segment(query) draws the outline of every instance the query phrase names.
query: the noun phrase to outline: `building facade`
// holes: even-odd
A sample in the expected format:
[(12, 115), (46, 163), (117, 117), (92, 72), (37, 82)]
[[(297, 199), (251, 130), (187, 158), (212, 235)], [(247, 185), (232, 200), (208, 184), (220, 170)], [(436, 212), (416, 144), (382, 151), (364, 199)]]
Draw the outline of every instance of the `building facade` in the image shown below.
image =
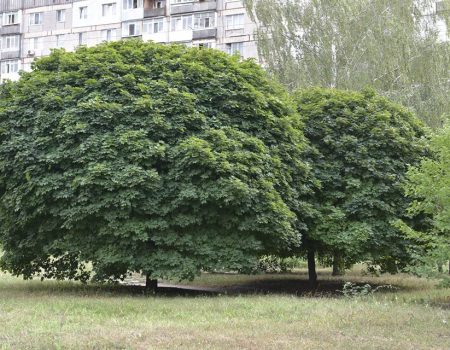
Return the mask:
[(247, 15), (241, 0), (0, 0), (0, 81), (7, 79), (16, 80), (19, 76), (19, 70), (31, 70), (31, 64), (35, 58), (48, 55), (53, 48), (63, 48), (70, 52), (80, 45), (92, 46), (102, 42), (135, 37), (162, 43), (183, 43), (190, 46), (215, 48), (231, 54), (238, 53), (244, 58), (257, 58), (257, 49), (254, 36), (256, 26)]

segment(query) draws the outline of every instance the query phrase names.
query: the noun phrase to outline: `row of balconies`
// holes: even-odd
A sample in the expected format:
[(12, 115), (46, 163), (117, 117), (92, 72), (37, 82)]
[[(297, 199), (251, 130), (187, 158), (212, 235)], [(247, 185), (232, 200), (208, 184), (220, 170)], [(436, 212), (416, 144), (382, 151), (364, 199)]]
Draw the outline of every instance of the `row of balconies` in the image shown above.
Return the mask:
[[(217, 2), (210, 0), (200, 0), (195, 2), (176, 4), (178, 5), (172, 5), (170, 13), (173, 15), (196, 12), (213, 11), (217, 10)], [(159, 1), (157, 0), (145, 0), (144, 5), (144, 17), (161, 17), (167, 15), (167, 11), (166, 0)], [(20, 33), (20, 24), (16, 24), (14, 25), (0, 26), (0, 35), (15, 34)]]

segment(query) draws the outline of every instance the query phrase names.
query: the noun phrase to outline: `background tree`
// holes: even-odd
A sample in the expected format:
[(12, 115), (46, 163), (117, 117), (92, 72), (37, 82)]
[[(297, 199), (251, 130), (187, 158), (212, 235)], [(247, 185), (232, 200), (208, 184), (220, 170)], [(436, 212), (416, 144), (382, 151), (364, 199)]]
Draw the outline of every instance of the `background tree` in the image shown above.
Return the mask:
[(369, 90), (362, 93), (315, 88), (295, 92), (294, 98), (305, 125), (304, 132), (313, 149), (310, 158), (314, 175), (321, 183), (321, 188), (315, 192), (310, 200), (315, 204), (318, 215), (309, 224), (309, 231), (304, 237), (305, 248), (308, 252), (310, 267), (314, 262), (314, 253), (318, 252), (324, 258), (334, 258), (335, 273), (342, 273), (344, 265), (366, 260), (381, 266), (384, 270), (393, 271), (407, 262), (409, 257), (407, 249), (408, 241), (397, 227), (393, 226), (394, 221), (405, 216), (409, 202), (404, 195), (402, 185), (409, 165), (417, 164), (426, 151), (425, 135), (421, 122), (408, 110), (381, 97)]
[(443, 41), (445, 34), (445, 24), (450, 14), (449, 0), (440, 2), (445, 10), (436, 13), (436, 0), (296, 0), (292, 1), (278, 0), (246, 0), (246, 5), (258, 24), (257, 39), (260, 56), (269, 71), (291, 90), (314, 86), (354, 90), (360, 90), (368, 86), (372, 87), (381, 94), (414, 110), (419, 117), (431, 127), (441, 127), (443, 122), (450, 113), (450, 41)]
[(431, 140), (431, 149), (434, 157), (422, 160), (419, 166), (411, 168), (407, 173), (406, 194), (413, 199), (410, 208), (410, 215), (417, 215), (424, 214), (431, 219), (428, 229), (422, 230), (411, 228), (404, 223), (400, 225), (409, 237), (419, 243), (419, 249), (414, 247), (417, 258), (416, 264), (412, 267), (413, 271), (422, 275), (437, 276), (436, 272), (442, 272), (442, 266), (445, 262), (449, 262), (449, 274), (450, 272), (450, 151), (450, 124), (447, 124), (444, 128), (433, 136)]
[(143, 271), (150, 282), (154, 278), (192, 278), (201, 270), (227, 269), (245, 271), (254, 268), (257, 256), (272, 252), (281, 253), (299, 244), (302, 220), (297, 220), (301, 205), (298, 198), (305, 189), (292, 185), (306, 178), (308, 170), (300, 158), (304, 144), (298, 118), (284, 90), (272, 82), (258, 65), (212, 50), (189, 49), (183, 46), (166, 46), (136, 41), (125, 41), (78, 49), (74, 54), (58, 50), (34, 63), (33, 72), (23, 73), (19, 82), (2, 84), (0, 92), (0, 240), (4, 251), (0, 266), (16, 275), (85, 279), (90, 276), (83, 265), (90, 261), (97, 280), (122, 278), (130, 271)]

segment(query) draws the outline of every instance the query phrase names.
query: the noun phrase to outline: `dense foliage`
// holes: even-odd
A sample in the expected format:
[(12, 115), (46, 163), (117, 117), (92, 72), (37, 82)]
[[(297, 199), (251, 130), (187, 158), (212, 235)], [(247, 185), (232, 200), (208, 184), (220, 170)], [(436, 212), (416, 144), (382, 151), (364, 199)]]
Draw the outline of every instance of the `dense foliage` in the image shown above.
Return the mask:
[(413, 201), (409, 208), (411, 216), (423, 214), (430, 219), (430, 223), (426, 229), (414, 229), (403, 223), (401, 226), (407, 235), (416, 242), (419, 249), (412, 247), (416, 254), (417, 260), (411, 269), (415, 272), (424, 275), (436, 275), (443, 270), (442, 265), (450, 260), (450, 125), (446, 125), (443, 129), (434, 135), (431, 140), (431, 149), (434, 157), (422, 160), (418, 166), (410, 169), (407, 174), (406, 193)]
[(316, 151), (310, 154), (314, 175), (321, 183), (321, 188), (315, 192), (311, 200), (315, 204), (318, 215), (310, 224), (310, 229), (305, 237), (306, 249), (317, 251), (325, 258), (333, 256), (337, 264), (343, 265), (366, 260), (392, 271), (407, 261), (409, 256), (407, 251), (408, 241), (397, 227), (393, 224), (396, 219), (404, 217), (409, 201), (405, 198), (402, 186), (408, 166), (417, 164), (426, 151), (426, 146), (424, 130), (420, 122), (407, 110), (369, 91), (360, 93), (317, 88), (295, 92), (295, 99), (299, 113), (303, 118), (305, 126), (304, 134)]
[(259, 52), (268, 69), (284, 84), (292, 90), (314, 86), (343, 89), (358, 90), (370, 86), (383, 95), (414, 110), (417, 116), (434, 128), (441, 128), (445, 115), (450, 116), (450, 41), (445, 39), (445, 24), (450, 19), (450, 0), (438, 1), (444, 10), (436, 12), (436, 0), (298, 0), (294, 1), (276, 0), (244, 0), (249, 10), (254, 16), (258, 23), (257, 39)]
[(307, 167), (300, 161), (304, 143), (298, 118), (284, 91), (270, 80), (257, 64), (211, 50), (190, 49), (183, 46), (165, 46), (137, 41), (107, 43), (93, 48), (80, 47), (74, 54), (58, 50), (36, 62), (31, 73), (23, 73), (19, 82), (3, 84), (0, 89), (0, 239), (4, 252), (0, 266), (16, 275), (84, 279), (89, 277), (84, 264), (90, 261), (96, 278), (101, 280), (121, 278), (129, 271), (141, 271), (154, 278), (191, 278), (201, 270), (228, 269), (244, 271), (255, 267), (257, 256), (270, 253), (281, 253), (300, 243), (300, 230), (304, 229), (301, 212), (306, 208), (299, 199), (308, 186), (306, 182)]

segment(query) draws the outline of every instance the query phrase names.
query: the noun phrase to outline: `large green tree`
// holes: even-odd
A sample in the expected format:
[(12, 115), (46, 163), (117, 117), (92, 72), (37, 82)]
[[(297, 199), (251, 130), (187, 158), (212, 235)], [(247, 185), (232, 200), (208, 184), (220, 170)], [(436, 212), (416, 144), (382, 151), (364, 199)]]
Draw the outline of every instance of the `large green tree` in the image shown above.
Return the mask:
[(84, 263), (91, 262), (96, 279), (102, 280), (122, 278), (130, 271), (141, 271), (150, 278), (191, 278), (201, 270), (229, 269), (246, 271), (253, 268), (258, 255), (272, 252), (281, 253), (300, 243), (300, 230), (305, 228), (300, 214), (305, 207), (299, 199), (306, 187), (292, 186), (306, 179), (308, 170), (300, 159), (304, 144), (298, 117), (284, 90), (272, 82), (258, 65), (212, 50), (189, 49), (183, 46), (166, 46), (132, 40), (99, 45), (93, 48), (80, 47), (74, 54), (58, 50), (34, 63), (32, 73), (23, 73), (19, 82), (2, 84), (0, 92), (0, 240), (2, 247), (1, 267), (16, 275), (84, 279), (90, 277)]
[(445, 25), (450, 14), (449, 0), (440, 1), (442, 11), (436, 12), (436, 0), (246, 0), (247, 7), (258, 24), (257, 39), (260, 56), (266, 68), (291, 90), (316, 86), (354, 90), (360, 90), (369, 86), (386, 97), (413, 109), (418, 117), (434, 128), (440, 127), (450, 112), (450, 41), (445, 41)]
[(310, 158), (315, 176), (321, 183), (320, 189), (316, 190), (310, 200), (315, 204), (317, 215), (309, 224), (309, 231), (304, 237), (303, 248), (307, 250), (312, 274), (312, 282), (314, 282), (314, 253), (318, 252), (324, 258), (334, 257), (335, 272), (341, 272), (341, 264), (350, 264), (361, 261), (369, 261), (387, 270), (394, 271), (408, 261), (409, 256), (407, 248), (409, 242), (394, 224), (397, 219), (405, 217), (409, 201), (404, 195), (402, 186), (409, 165), (417, 164), (427, 149), (424, 129), (421, 122), (408, 110), (370, 91), (361, 93), (315, 88), (295, 92), (294, 98), (305, 125), (304, 132), (312, 147)]

